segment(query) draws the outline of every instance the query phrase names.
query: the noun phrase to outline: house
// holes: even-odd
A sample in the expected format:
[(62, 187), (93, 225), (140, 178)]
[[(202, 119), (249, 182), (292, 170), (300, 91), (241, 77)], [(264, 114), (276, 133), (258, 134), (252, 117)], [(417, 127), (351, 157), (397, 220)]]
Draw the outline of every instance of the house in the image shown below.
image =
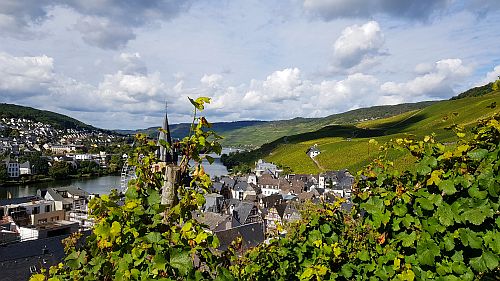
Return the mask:
[(300, 220), (301, 218), (300, 212), (296, 209), (292, 202), (283, 202), (285, 203), (280, 203), (273, 206), (264, 210), (264, 220), (266, 227), (266, 232), (274, 232), (277, 228), (278, 224), (290, 223), (296, 221)]
[(7, 171), (9, 178), (18, 178), (20, 175), (20, 165), (19, 163), (15, 161), (12, 161), (9, 159), (4, 162), (7, 169)]
[(268, 196), (274, 194), (283, 192), (281, 188), (288, 188), (290, 184), (285, 178), (277, 178), (274, 176), (270, 174), (263, 174), (262, 176), (258, 178), (257, 183), (257, 187), (261, 189), (261, 191), (264, 196)]
[(232, 198), (240, 200), (244, 200), (249, 196), (255, 196), (257, 195), (256, 191), (257, 187), (253, 184), (247, 182), (239, 181), (241, 182), (237, 182), (232, 191)]
[(261, 216), (259, 215), (259, 211), (257, 207), (254, 203), (250, 202), (240, 201), (236, 199), (229, 199), (224, 202), (225, 206), (224, 208), (226, 214), (230, 214), (232, 217), (232, 222), (231, 226), (234, 227), (245, 224), (257, 222), (261, 222), (262, 220)]
[(0, 200), (0, 217), (6, 216), (10, 216), (18, 226), (23, 226), (30, 225), (35, 226), (49, 222), (59, 221), (65, 219), (65, 215), (64, 211), (56, 210), (54, 202), (45, 199), (38, 196), (28, 196), (19, 198), (5, 199)]
[(205, 202), (204, 206), (203, 207), (203, 211), (206, 212), (221, 213), (222, 211), (223, 206), (224, 202), (224, 198), (222, 195), (215, 193), (207, 193), (209, 194), (204, 194)]
[(279, 169), (278, 168), (276, 164), (265, 162), (264, 160), (260, 159), (255, 163), (255, 169), (254, 169), (256, 177), (260, 177), (265, 174), (269, 174), (275, 176), (273, 177), (278, 177), (279, 175), (283, 170)]
[(193, 217), (200, 223), (206, 226), (210, 232), (223, 231), (231, 228), (231, 223), (232, 219), (231, 215), (227, 214), (222, 214), (211, 212), (194, 212)]
[(38, 190), (37, 193), (45, 199), (55, 201), (55, 206), (56, 210), (75, 211), (87, 211), (87, 204), (89, 196), (89, 193), (82, 189), (77, 187), (71, 186), (66, 187), (49, 188), (46, 190)]
[(19, 165), (20, 176), (21, 175), (31, 175), (32, 173), (33, 172), (29, 161), (27, 161)]
[(217, 231), (213, 234), (215, 234), (219, 240), (219, 250), (224, 251), (228, 249), (231, 244), (238, 238), (242, 239), (238, 249), (243, 252), (249, 249), (257, 246), (262, 243), (265, 239), (264, 230), (264, 226), (262, 222), (255, 222), (251, 223), (242, 225), (225, 230), (221, 231)]
[(19, 228), (19, 232), (21, 237), (21, 241), (31, 240), (36, 239), (40, 239), (52, 237), (74, 233), (78, 231), (79, 227), (79, 223), (71, 221), (63, 220), (59, 220), (57, 221), (49, 222), (41, 224), (35, 225), (24, 226)]
[(350, 189), (354, 182), (354, 178), (348, 171), (344, 169), (345, 170), (333, 171), (328, 171), (319, 175), (319, 180), (318, 187), (325, 189), (335, 189), (339, 190), (344, 189)]
[(70, 186), (68, 187), (48, 188), (47, 190), (38, 190), (37, 193), (45, 199), (54, 201), (56, 211), (57, 210), (63, 210), (70, 221), (74, 221), (79, 223), (83, 228), (87, 228), (91, 227), (93, 223), (88, 220), (87, 211), (87, 205), (90, 198), (90, 194), (84, 190), (77, 187)]
[(316, 143), (315, 145), (310, 147), (306, 152), (307, 155), (311, 158), (313, 158), (320, 154), (321, 152), (317, 147)]

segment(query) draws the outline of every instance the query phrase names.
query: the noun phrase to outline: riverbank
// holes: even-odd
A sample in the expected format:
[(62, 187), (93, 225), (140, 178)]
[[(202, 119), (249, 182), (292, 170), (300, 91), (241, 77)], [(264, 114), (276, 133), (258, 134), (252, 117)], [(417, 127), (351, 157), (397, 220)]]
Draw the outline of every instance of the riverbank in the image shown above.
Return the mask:
[(52, 182), (62, 180), (84, 179), (88, 179), (101, 177), (108, 176), (119, 176), (119, 173), (108, 173), (104, 174), (84, 174), (72, 175), (68, 175), (68, 177), (63, 179), (56, 179), (51, 177), (45, 176), (33, 176), (29, 178), (22, 178), (21, 180), (11, 181), (0, 182), (0, 187), (12, 187), (25, 185), (41, 183), (48, 182)]

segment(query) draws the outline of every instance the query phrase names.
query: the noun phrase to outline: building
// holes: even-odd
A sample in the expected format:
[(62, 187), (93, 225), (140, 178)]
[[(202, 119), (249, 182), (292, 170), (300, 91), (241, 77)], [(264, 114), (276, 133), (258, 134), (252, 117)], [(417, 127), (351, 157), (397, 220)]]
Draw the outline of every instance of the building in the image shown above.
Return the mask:
[(74, 157), (75, 160), (84, 161), (88, 161), (93, 160), (93, 158), (91, 154), (76, 154)]
[(55, 209), (58, 211), (63, 211), (67, 219), (71, 221), (78, 222), (82, 228), (86, 229), (90, 228), (93, 224), (93, 222), (89, 220), (87, 212), (88, 211), (87, 206), (90, 198), (90, 194), (84, 190), (78, 187), (68, 186), (70, 187), (49, 188), (46, 190), (38, 190), (37, 193), (44, 198), (48, 200), (54, 201)]
[(260, 159), (255, 163), (255, 173), (257, 177), (260, 177), (265, 174), (270, 174), (274, 176), (274, 177), (278, 177), (282, 170), (278, 168), (276, 164), (265, 162), (264, 160)]
[(7, 170), (7, 171), (9, 178), (18, 178), (20, 175), (20, 164), (17, 162), (9, 160), (7, 160), (3, 163), (5, 163)]
[(33, 173), (32, 168), (29, 161), (27, 161), (19, 165), (20, 176), (21, 175), (31, 175)]
[(316, 143), (315, 145), (310, 147), (306, 152), (307, 155), (311, 158), (313, 158), (320, 154), (321, 152), (317, 147)]
[(55, 210), (55, 202), (47, 200), (38, 196), (28, 196), (19, 198), (5, 199), (0, 200), (0, 218), (6, 216), (11, 217), (17, 226), (25, 226), (30, 225), (34, 226), (45, 223), (57, 221), (66, 219), (64, 211)]

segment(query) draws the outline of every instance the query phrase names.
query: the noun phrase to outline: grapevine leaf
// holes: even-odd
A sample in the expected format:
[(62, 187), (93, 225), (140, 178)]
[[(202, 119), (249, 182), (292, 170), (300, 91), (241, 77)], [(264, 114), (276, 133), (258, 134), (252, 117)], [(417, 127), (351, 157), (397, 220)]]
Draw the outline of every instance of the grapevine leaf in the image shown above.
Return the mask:
[(484, 158), (488, 153), (488, 150), (484, 149), (474, 149), (476, 150), (469, 151), (467, 154), (471, 159), (476, 160), (480, 160)]
[(440, 184), (439, 182), (439, 189), (444, 192), (444, 193), (448, 195), (452, 195), (456, 193), (457, 191), (457, 190), (454, 185), (454, 182), (451, 180), (444, 180), (443, 182), (442, 180)]
[(147, 241), (153, 244), (159, 243), (162, 239), (162, 237), (160, 233), (158, 232), (149, 232), (145, 237)]
[(170, 252), (170, 264), (171, 266), (179, 271), (181, 275), (185, 276), (188, 272), (192, 270), (193, 266), (191, 257), (189, 251), (184, 250), (176, 248), (172, 248)]

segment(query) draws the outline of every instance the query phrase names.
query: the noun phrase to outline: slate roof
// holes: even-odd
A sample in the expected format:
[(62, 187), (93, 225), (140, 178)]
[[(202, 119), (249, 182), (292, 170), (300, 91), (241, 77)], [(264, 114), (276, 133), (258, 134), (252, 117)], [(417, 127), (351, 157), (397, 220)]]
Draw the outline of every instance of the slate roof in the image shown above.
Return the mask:
[(28, 196), (24, 197), (16, 198), (4, 199), (0, 199), (0, 206), (3, 206), (17, 204), (21, 204), (44, 199), (39, 196)]
[(242, 192), (246, 190), (247, 190), (248, 184), (247, 182), (239, 181), (239, 183), (238, 181), (234, 187), (234, 190), (237, 191), (242, 191)]
[[(1, 271), (0, 276), (0, 281), (23, 281), (28, 280), (31, 275), (33, 270), (39, 271), (41, 266), (48, 268), (61, 262), (64, 256), (64, 249), (61, 240), (69, 236), (70, 235), (63, 235), (59, 236), (14, 243), (0, 246), (0, 267)], [(88, 231), (83, 233), (83, 239), (91, 233)]]
[(214, 231), (220, 227), (221, 227), (225, 228), (222, 224), (229, 221), (231, 216), (229, 215), (225, 215), (219, 214), (212, 212), (206, 212), (202, 213), (197, 213), (193, 216), (198, 222), (206, 225), (210, 229), (208, 230)]
[(222, 177), (219, 181), (223, 183), (230, 188), (233, 188), (236, 182), (235, 180), (229, 177)]
[(253, 203), (239, 201), (239, 204), (235, 205), (235, 207), (233, 211), (233, 218), (235, 218), (240, 224), (244, 224), (245, 222), (248, 218), (249, 217), (252, 210), (255, 206)]
[(220, 192), (222, 189), (224, 185), (222, 182), (214, 182), (212, 185), (212, 190), (216, 192), (220, 193)]
[(220, 243), (219, 250), (224, 251), (228, 249), (232, 242), (238, 237), (242, 237), (242, 250), (246, 250), (256, 246), (263, 242), (265, 238), (264, 233), (264, 225), (260, 222), (256, 222), (236, 227), (223, 231), (214, 232), (218, 238)]
[(309, 154), (313, 152), (317, 152), (320, 153), (321, 151), (315, 146), (311, 146), (306, 152), (306, 154)]
[(283, 196), (280, 194), (273, 194), (262, 198), (262, 202), (265, 207), (269, 208), (274, 206), (277, 204), (281, 203), (283, 200)]

